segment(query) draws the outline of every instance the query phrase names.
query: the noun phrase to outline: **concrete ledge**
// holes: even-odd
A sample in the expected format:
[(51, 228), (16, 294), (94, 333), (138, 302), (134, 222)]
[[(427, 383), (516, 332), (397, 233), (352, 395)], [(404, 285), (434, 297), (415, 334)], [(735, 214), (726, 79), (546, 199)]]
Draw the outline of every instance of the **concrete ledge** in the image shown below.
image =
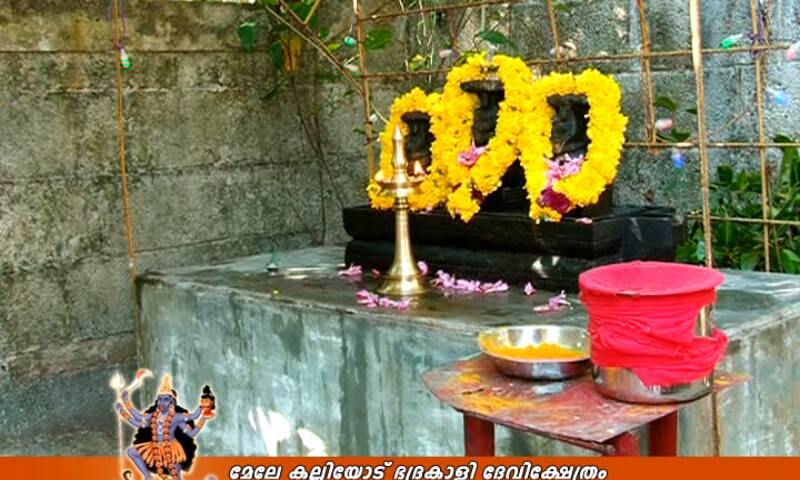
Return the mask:
[[(426, 296), (409, 312), (365, 309), (355, 304), (354, 293), (363, 286), (335, 275), (344, 252), (337, 246), (287, 252), (281, 257), (282, 274), (270, 275), (264, 270), (269, 256), (248, 257), (224, 263), (149, 273), (141, 278), (142, 353), (146, 366), (157, 371), (172, 371), (183, 402), (193, 405), (203, 383), (211, 383), (217, 392), (221, 412), (200, 440), (204, 449), (218, 455), (307, 454), (296, 431), (302, 427), (322, 438), (330, 455), (452, 455), (462, 453), (462, 428), (459, 415), (439, 404), (423, 387), (419, 376), (431, 368), (477, 352), (473, 336), (483, 328), (502, 324), (539, 323), (586, 325), (583, 307), (551, 316), (533, 314), (532, 306), (547, 301), (547, 292), (528, 299), (518, 287), (507, 293), (485, 296), (444, 298), (436, 292)], [(723, 368), (752, 375), (753, 381), (720, 394), (722, 452), (729, 455), (797, 455), (800, 451), (800, 363), (797, 358), (800, 351), (800, 285), (792, 276), (726, 271), (726, 282), (720, 291), (714, 318), (732, 339)], [(703, 399), (681, 415), (681, 454), (686, 455), (710, 454), (712, 448), (708, 399)], [(501, 430), (498, 441), (498, 454), (584, 454), (588, 452)], [(375, 284), (369, 273), (363, 279), (369, 289)]]

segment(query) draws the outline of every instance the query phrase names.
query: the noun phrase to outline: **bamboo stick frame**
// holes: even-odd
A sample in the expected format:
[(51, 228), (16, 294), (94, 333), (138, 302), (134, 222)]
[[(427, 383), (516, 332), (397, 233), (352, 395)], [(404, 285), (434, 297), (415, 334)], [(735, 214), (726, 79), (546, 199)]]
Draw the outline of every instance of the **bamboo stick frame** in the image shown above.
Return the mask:
[[(545, 0), (554, 48), (553, 57), (524, 59), (530, 66), (547, 65), (562, 68), (569, 64), (639, 60), (642, 76), (642, 102), (646, 128), (646, 139), (627, 141), (623, 147), (627, 149), (646, 149), (653, 150), (671, 148), (698, 150), (700, 159), (702, 214), (688, 216), (702, 220), (705, 245), (705, 262), (709, 267), (714, 265), (711, 221), (725, 221), (763, 225), (765, 270), (770, 272), (770, 225), (800, 226), (800, 221), (770, 219), (769, 183), (766, 153), (767, 148), (800, 147), (800, 142), (787, 143), (767, 142), (764, 125), (764, 89), (763, 80), (766, 57), (770, 52), (786, 49), (789, 45), (785, 43), (770, 44), (769, 39), (769, 26), (765, 24), (762, 33), (758, 10), (758, 0), (750, 0), (752, 31), (762, 35), (764, 39), (750, 46), (727, 48), (703, 48), (700, 35), (701, 17), (699, 0), (689, 0), (691, 43), (690, 49), (651, 51), (645, 0), (636, 0), (642, 44), (641, 50), (615, 54), (566, 57), (561, 52), (556, 10), (552, 0)], [(703, 57), (711, 55), (732, 55), (745, 53), (755, 55), (756, 83), (756, 113), (758, 124), (758, 140), (746, 142), (712, 142), (707, 139), (703, 77)], [(753, 149), (758, 151), (762, 187), (761, 191), (762, 215), (759, 219), (711, 215), (710, 207), (710, 181), (708, 153), (709, 149)], [(661, 58), (686, 58), (691, 60), (695, 76), (697, 115), (697, 139), (685, 142), (669, 143), (658, 141), (655, 126), (655, 96), (652, 71), (652, 60)], [(488, 6), (515, 5), (524, 0), (481, 0), (415, 8), (361, 16), (358, 0), (353, 0), (357, 27), (361, 33), (366, 24), (422, 14)], [(373, 80), (403, 80), (446, 73), (447, 68), (413, 71), (368, 72), (364, 50), (360, 48), (359, 52), (366, 113), (371, 107), (369, 82)], [(374, 174), (373, 132), (368, 124), (366, 140), (370, 177)], [(771, 8), (771, 0), (767, 0), (767, 9)]]

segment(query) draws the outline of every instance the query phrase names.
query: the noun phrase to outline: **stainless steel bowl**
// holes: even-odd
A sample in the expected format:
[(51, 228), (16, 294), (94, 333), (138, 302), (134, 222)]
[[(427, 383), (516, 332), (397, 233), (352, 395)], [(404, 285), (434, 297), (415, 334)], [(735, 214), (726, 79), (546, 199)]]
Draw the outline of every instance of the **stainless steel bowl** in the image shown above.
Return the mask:
[[(504, 374), (516, 377), (535, 380), (558, 380), (576, 376), (585, 373), (590, 366), (589, 355), (589, 335), (585, 328), (567, 326), (545, 325), (530, 325), (526, 326), (502, 327), (481, 332), (478, 338), (478, 342), (482, 352), (490, 358), (498, 370)], [(501, 346), (522, 348), (548, 343), (584, 352), (585, 356), (576, 359), (558, 360), (524, 360), (502, 357), (484, 347), (488, 343)]]
[(713, 373), (707, 376), (692, 382), (679, 384), (667, 387), (663, 386), (653, 386), (647, 387), (633, 371), (627, 368), (605, 367), (594, 366), (593, 371), (593, 376), (596, 387), (603, 395), (626, 402), (635, 403), (654, 404), (677, 403), (696, 399), (709, 393), (713, 386)]

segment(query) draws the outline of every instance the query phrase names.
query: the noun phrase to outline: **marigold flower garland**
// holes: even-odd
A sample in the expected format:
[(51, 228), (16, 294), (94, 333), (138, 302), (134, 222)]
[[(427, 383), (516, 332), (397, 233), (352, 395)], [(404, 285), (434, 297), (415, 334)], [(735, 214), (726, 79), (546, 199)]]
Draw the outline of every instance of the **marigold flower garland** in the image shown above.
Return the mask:
[(519, 143), (521, 163), (526, 173), (526, 189), (531, 200), (530, 217), (537, 221), (544, 219), (559, 221), (563, 213), (551, 207), (540, 205), (539, 200), (547, 184), (548, 162), (553, 155), (550, 137), (552, 128), (551, 120), (555, 112), (547, 102), (548, 97), (572, 94), (585, 96), (589, 104), (587, 135), (590, 141), (585, 157), (578, 172), (559, 179), (552, 184), (552, 191), (563, 195), (571, 204), (565, 211), (580, 206), (588, 206), (597, 202), (600, 195), (613, 180), (616, 175), (624, 139), (624, 134), (628, 119), (620, 112), (621, 88), (612, 77), (605, 75), (594, 69), (589, 69), (576, 76), (570, 73), (553, 73), (534, 82), (532, 86), (533, 109), (536, 113), (525, 126)]
[(467, 60), (466, 64), (452, 69), (448, 76), (439, 110), (441, 114), (432, 130), (435, 138), (432, 148), (432, 164), (455, 190), (447, 196), (447, 208), (451, 215), (460, 217), (467, 223), (480, 209), (480, 201), (499, 187), (501, 177), (517, 157), (519, 152), (517, 144), (525, 124), (531, 121), (532, 105), (530, 99), (533, 74), (523, 61), (517, 58), (500, 55), (494, 56), (493, 61), (498, 68), (497, 75), (504, 87), (505, 99), (500, 103), (495, 134), (474, 162), (467, 164), (458, 161), (460, 154), (475, 150), (472, 137), (474, 111), (478, 101), (475, 95), (465, 92), (460, 88), (463, 82), (485, 78), (482, 68), (487, 62), (484, 55), (475, 55)]
[[(397, 124), (405, 136), (409, 131), (401, 117), (406, 113), (416, 111), (429, 114), (434, 141), (431, 147), (432, 163), (418, 193), (408, 199), (413, 210), (428, 209), (445, 202), (449, 213), (467, 222), (480, 210), (480, 201), (500, 187), (502, 176), (518, 157), (526, 173), (526, 188), (531, 204), (529, 215), (534, 220), (560, 220), (562, 215), (576, 207), (594, 204), (616, 175), (628, 119), (620, 111), (621, 91), (613, 78), (593, 69), (586, 70), (579, 75), (555, 73), (534, 81), (532, 73), (521, 59), (499, 55), (494, 57), (498, 78), (504, 83), (505, 99), (500, 103), (495, 134), (485, 147), (475, 147), (472, 137), (473, 116), (479, 99), (461, 89), (461, 83), (485, 78), (486, 55), (474, 55), (465, 64), (450, 70), (442, 95), (425, 93), (417, 88), (396, 99), (392, 105), (390, 119), (381, 135), (381, 173), (387, 178), (391, 173), (392, 133)], [(554, 159), (551, 139), (553, 108), (546, 102), (550, 96), (585, 95), (590, 107), (587, 133), (590, 143), (584, 158), (568, 158), (568, 164), (559, 166), (561, 159)], [(373, 208), (390, 209), (395, 199), (381, 194), (380, 185), (373, 179), (367, 189)]]
[[(393, 170), (392, 164), (393, 142), (392, 137), (395, 126), (399, 126), (404, 137), (409, 133), (409, 128), (402, 119), (403, 114), (414, 112), (422, 112), (431, 116), (431, 129), (436, 121), (434, 112), (440, 101), (440, 95), (436, 93), (426, 95), (420, 88), (415, 88), (395, 99), (392, 105), (388, 122), (379, 137), (381, 145), (380, 164), (380, 174), (385, 178), (389, 178)], [(432, 207), (441, 202), (446, 196), (446, 191), (438, 191), (435, 180), (438, 175), (431, 167), (425, 181), (420, 187), (420, 192), (409, 197), (409, 203), (412, 209), (418, 210)], [(394, 199), (391, 195), (381, 195), (382, 190), (376, 179), (371, 179), (367, 189), (372, 208), (387, 209), (393, 207)]]

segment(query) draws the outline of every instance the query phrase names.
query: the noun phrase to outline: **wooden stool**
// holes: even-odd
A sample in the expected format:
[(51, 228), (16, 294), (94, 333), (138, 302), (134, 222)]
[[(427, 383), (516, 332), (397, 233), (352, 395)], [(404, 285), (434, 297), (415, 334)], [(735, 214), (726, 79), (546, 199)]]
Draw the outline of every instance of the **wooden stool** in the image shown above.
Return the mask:
[[(639, 456), (640, 447), (637, 430), (645, 425), (648, 429), (650, 456), (676, 456), (678, 437), (678, 411), (693, 402), (657, 405), (630, 404), (607, 398), (599, 393), (589, 375), (564, 381), (527, 381), (506, 376), (498, 372), (487, 357), (482, 355), (429, 371), (423, 375), (423, 383), (438, 399), (462, 413), (464, 418), (465, 455), (470, 456), (495, 456), (494, 425), (498, 424), (523, 432), (532, 433), (611, 456)], [(715, 375), (715, 389), (719, 390), (746, 381), (747, 377), (717, 371)]]

